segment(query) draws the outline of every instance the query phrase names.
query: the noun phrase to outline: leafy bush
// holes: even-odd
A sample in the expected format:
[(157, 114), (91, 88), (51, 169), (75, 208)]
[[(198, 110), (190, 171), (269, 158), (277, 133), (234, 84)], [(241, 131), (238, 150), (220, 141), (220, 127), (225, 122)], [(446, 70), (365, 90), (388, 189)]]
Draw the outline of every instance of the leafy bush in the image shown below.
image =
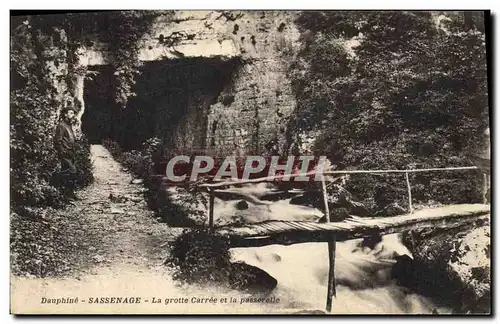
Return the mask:
[(164, 262), (168, 267), (172, 269), (174, 279), (182, 283), (196, 284), (201, 285), (217, 285), (254, 294), (262, 293), (267, 294), (277, 286), (277, 280), (261, 269), (247, 264), (243, 262), (231, 262), (230, 243), (230, 239), (229, 235), (216, 232), (207, 228), (187, 229), (171, 243), (169, 258)]
[(203, 284), (212, 283), (228, 283), (228, 279), (230, 274), (231, 264), (230, 260), (231, 256), (229, 251), (230, 245), (227, 237), (213, 232), (205, 228), (195, 229), (186, 230), (179, 236), (175, 240), (171, 245), (170, 256), (165, 263), (173, 269), (173, 278), (182, 282)]
[(190, 183), (183, 186), (175, 186), (176, 194), (179, 198), (174, 202), (166, 191), (168, 185), (159, 188), (156, 192), (156, 196), (159, 198), (158, 203), (158, 210), (160, 215), (166, 222), (172, 226), (208, 226), (208, 220), (207, 214), (208, 206), (208, 197), (207, 193), (201, 190), (196, 184)]
[[(54, 59), (45, 57), (43, 51), (47, 37), (40, 33), (37, 27), (18, 19), (12, 19), (11, 48), (11, 59), (10, 126), (11, 206), (15, 211), (33, 216), (33, 207), (51, 206), (56, 207), (62, 207), (67, 199), (62, 183), (56, 179), (59, 166), (59, 160), (53, 146), (53, 139), (54, 131), (57, 121), (57, 112), (65, 96), (59, 96), (54, 86), (53, 74), (48, 68), (47, 60)], [(77, 145), (77, 151), (76, 162), (79, 166), (77, 185), (83, 187), (92, 181), (89, 145), (82, 139)]]
[(85, 187), (89, 185), (93, 182), (94, 178), (92, 173), (93, 167), (91, 158), (90, 145), (87, 139), (83, 136), (76, 141), (76, 145), (75, 164), (77, 169), (77, 173), (76, 184), (77, 188), (81, 188)]
[(144, 142), (139, 150), (123, 151), (119, 143), (111, 139), (105, 139), (102, 143), (110, 152), (113, 157), (132, 172), (136, 176), (144, 179), (153, 174), (154, 164), (154, 160), (158, 160), (158, 154), (161, 150), (162, 141), (156, 138), (151, 138)]
[(121, 157), (121, 163), (130, 170), (132, 173), (141, 178), (147, 178), (151, 173), (151, 159), (148, 154), (141, 151), (132, 150), (128, 152), (124, 152)]
[(122, 150), (120, 146), (117, 142), (110, 139), (104, 139), (102, 142), (103, 146), (106, 147), (114, 158), (119, 160), (121, 156), (122, 152)]
[[(452, 22), (447, 30), (437, 28), (429, 12), (321, 12), (307, 11), (300, 14), (296, 22), (301, 30), (302, 49), (290, 69), (297, 105), (288, 128), (289, 136), (317, 131), (313, 150), (316, 155), (326, 155), (337, 168), (384, 169), (435, 168), (453, 166), (470, 166), (471, 157), (483, 144), (482, 134), (488, 124), (487, 83), (484, 24), (481, 13), (447, 13)], [(437, 201), (443, 203), (481, 202), (481, 176), (479, 172), (464, 171), (457, 173), (434, 173), (410, 176), (415, 202)], [(346, 187), (353, 195), (367, 202), (371, 201), (381, 208), (389, 201), (405, 206), (407, 197), (404, 177), (384, 176), (352, 176)], [(360, 42), (346, 51), (346, 42), (355, 40)], [(293, 141), (301, 143), (298, 135)]]

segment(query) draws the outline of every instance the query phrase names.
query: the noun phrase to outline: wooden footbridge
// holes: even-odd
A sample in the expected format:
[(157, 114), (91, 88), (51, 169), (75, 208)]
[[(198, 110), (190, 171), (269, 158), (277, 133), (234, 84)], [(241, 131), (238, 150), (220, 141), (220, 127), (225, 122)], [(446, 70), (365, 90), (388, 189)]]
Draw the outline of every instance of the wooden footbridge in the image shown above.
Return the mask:
[[(461, 170), (476, 170), (477, 166), (467, 167), (400, 170), (374, 170), (326, 171), (322, 172), (321, 183), (324, 201), (326, 219), (326, 223), (297, 221), (268, 221), (260, 223), (244, 225), (240, 227), (224, 227), (214, 228), (214, 191), (220, 190), (221, 187), (278, 180), (285, 176), (277, 176), (246, 180), (238, 180), (215, 183), (205, 183), (198, 186), (208, 190), (210, 196), (209, 203), (209, 226), (218, 232), (230, 236), (231, 247), (255, 247), (276, 244), (288, 245), (297, 243), (316, 242), (327, 242), (329, 249), (329, 272), (326, 307), (327, 311), (331, 313), (332, 299), (336, 294), (334, 269), (335, 261), (335, 246), (336, 242), (406, 231), (417, 228), (452, 228), (467, 225), (484, 224), (489, 221), (490, 208), (489, 204), (474, 204), (452, 205), (442, 207), (426, 209), (414, 212), (412, 207), (411, 188), (409, 177), (409, 173), (426, 172), (445, 172)], [(378, 174), (394, 173), (404, 175), (407, 187), (409, 209), (407, 214), (398, 216), (370, 218), (353, 216), (341, 222), (330, 222), (330, 215), (327, 200), (325, 177), (340, 174)], [(314, 172), (293, 176), (313, 176)]]
[(451, 228), (469, 225), (482, 224), (488, 221), (491, 206), (483, 204), (459, 204), (421, 210), (413, 213), (399, 216), (370, 218), (353, 216), (341, 222), (335, 222), (323, 223), (303, 221), (269, 221), (236, 227), (223, 227), (218, 229), (218, 232), (230, 236), (232, 247), (256, 247), (274, 244), (289, 245), (298, 243), (343, 241), (402, 232), (418, 228)]

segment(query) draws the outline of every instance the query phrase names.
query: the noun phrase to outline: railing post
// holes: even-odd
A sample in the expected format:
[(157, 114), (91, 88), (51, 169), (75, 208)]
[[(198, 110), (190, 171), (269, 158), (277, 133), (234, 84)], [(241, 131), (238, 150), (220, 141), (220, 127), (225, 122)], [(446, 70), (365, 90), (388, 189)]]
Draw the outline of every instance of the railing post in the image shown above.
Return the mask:
[[(335, 237), (333, 237), (331, 241), (328, 242), (329, 269), (328, 280), (327, 295), (326, 308), (327, 312), (331, 312), (332, 306), (333, 297), (336, 296), (335, 277), (334, 268), (335, 270), (335, 264), (336, 242)], [(326, 223), (331, 221), (328, 203), (326, 185), (324, 175), (322, 175), (321, 178), (322, 191), (325, 209)]]
[(214, 224), (214, 196), (211, 188), (208, 188), (209, 198), (209, 228), (213, 228)]
[(329, 271), (328, 280), (327, 295), (327, 299), (326, 308), (327, 312), (332, 312), (332, 303), (333, 297), (336, 297), (336, 292), (335, 275), (334, 271), (335, 267), (336, 242), (335, 236), (331, 239), (333, 240), (328, 242), (329, 260)]
[(483, 180), (484, 184), (483, 191), (483, 204), (488, 204), (488, 200), (490, 200), (492, 199), (488, 197), (488, 190), (490, 185), (489, 182), (489, 177), (487, 173), (483, 173)]
[(405, 176), (407, 187), (408, 192), (408, 196), (409, 210), (410, 214), (413, 213), (412, 202), (411, 188), (409, 178), (409, 173), (407, 172), (405, 172)]
[(330, 216), (328, 203), (326, 185), (324, 175), (322, 175), (321, 178), (322, 191), (324, 203), (326, 220), (328, 222), (330, 222)]

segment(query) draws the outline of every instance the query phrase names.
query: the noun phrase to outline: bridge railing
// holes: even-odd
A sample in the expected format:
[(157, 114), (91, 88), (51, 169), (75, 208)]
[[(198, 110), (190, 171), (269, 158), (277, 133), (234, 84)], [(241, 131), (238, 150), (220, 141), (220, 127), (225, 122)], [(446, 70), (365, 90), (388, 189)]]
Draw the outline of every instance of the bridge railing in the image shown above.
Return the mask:
[[(412, 201), (411, 184), (409, 178), (410, 173), (432, 172), (449, 171), (478, 170), (479, 168), (475, 166), (469, 166), (465, 167), (455, 167), (435, 168), (413, 169), (398, 169), (364, 170), (326, 170), (322, 172), (315, 170), (306, 173), (296, 174), (292, 174), (291, 177), (308, 176), (314, 176), (321, 173), (321, 180), (322, 190), (325, 208), (325, 213), (328, 223), (330, 220), (329, 207), (327, 201), (327, 194), (326, 189), (325, 176), (332, 175), (357, 174), (404, 174), (407, 188), (408, 197), (409, 213), (413, 213)], [(252, 179), (235, 179), (213, 183), (208, 183), (200, 184), (199, 187), (208, 189), (209, 195), (209, 227), (213, 227), (214, 221), (214, 196), (213, 191), (220, 187), (253, 183), (257, 183), (273, 181), (282, 179), (286, 177), (290, 177), (290, 175), (277, 175), (275, 176), (271, 176)]]
[[(411, 186), (409, 178), (409, 173), (450, 171), (473, 170), (480, 169), (474, 165), (467, 167), (458, 167), (436, 168), (419, 169), (387, 170), (329, 170), (321, 172), (317, 171), (293, 175), (294, 177), (301, 176), (309, 176), (321, 174), (321, 183), (325, 209), (325, 214), (327, 223), (331, 221), (330, 217), (325, 180), (325, 176), (331, 175), (348, 174), (404, 174), (406, 182), (408, 194), (409, 210), (410, 214), (413, 213), (411, 190)], [(237, 179), (215, 183), (207, 183), (198, 185), (207, 189), (210, 197), (209, 202), (209, 227), (213, 229), (214, 219), (214, 196), (213, 191), (223, 186), (262, 182), (278, 180), (291, 175), (280, 175), (278, 176), (265, 177), (256, 179), (242, 180)], [(326, 311), (331, 313), (333, 299), (336, 295), (335, 270), (336, 240), (334, 236), (328, 242), (328, 252), (329, 266), (327, 286)], [(487, 180), (486, 172), (485, 175), (485, 180)]]

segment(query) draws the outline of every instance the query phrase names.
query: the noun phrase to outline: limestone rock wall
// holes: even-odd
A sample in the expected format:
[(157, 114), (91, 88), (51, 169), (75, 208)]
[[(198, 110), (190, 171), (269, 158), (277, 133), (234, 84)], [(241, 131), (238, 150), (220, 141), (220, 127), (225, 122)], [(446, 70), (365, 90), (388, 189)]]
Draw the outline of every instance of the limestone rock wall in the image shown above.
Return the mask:
[[(160, 15), (155, 21), (149, 33), (143, 36), (139, 58), (144, 61), (185, 59), (195, 57), (210, 57), (225, 60), (237, 57), (242, 63), (234, 74), (231, 82), (224, 86), (222, 93), (215, 99), (209, 109), (205, 123), (206, 135), (206, 149), (223, 154), (237, 153), (242, 154), (259, 154), (266, 151), (266, 146), (274, 141), (283, 142), (287, 117), (295, 107), (295, 100), (287, 74), (288, 64), (297, 50), (299, 33), (293, 22), (297, 12), (277, 11), (178, 11), (173, 14)], [(95, 44), (90, 48), (85, 48), (80, 56), (80, 62), (84, 65), (108, 64), (105, 44)], [(188, 108), (188, 119), (181, 131), (187, 133), (200, 126), (198, 117)], [(178, 133), (179, 138), (186, 137)]]

